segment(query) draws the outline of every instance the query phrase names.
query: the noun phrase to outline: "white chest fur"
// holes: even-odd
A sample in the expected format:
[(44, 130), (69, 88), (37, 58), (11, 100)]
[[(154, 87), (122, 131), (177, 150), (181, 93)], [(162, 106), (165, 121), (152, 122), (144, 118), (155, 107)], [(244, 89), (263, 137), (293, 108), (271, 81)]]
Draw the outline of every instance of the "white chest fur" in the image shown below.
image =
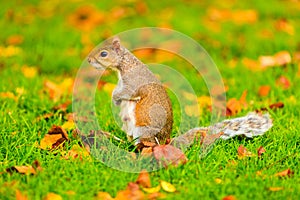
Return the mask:
[(139, 138), (138, 131), (138, 127), (136, 127), (136, 121), (135, 114), (136, 102), (134, 101), (124, 101), (124, 99), (121, 103), (121, 107), (120, 116), (123, 123), (122, 130), (126, 132), (129, 139), (136, 139), (138, 136)]

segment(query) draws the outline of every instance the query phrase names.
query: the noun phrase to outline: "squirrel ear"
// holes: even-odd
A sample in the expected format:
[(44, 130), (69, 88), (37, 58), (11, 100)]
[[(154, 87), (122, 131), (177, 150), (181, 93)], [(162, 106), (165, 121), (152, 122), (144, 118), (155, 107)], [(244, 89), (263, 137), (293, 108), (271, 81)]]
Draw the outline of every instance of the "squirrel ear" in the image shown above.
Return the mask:
[(121, 49), (120, 40), (118, 37), (114, 37), (112, 41), (113, 48), (118, 51), (122, 50)]

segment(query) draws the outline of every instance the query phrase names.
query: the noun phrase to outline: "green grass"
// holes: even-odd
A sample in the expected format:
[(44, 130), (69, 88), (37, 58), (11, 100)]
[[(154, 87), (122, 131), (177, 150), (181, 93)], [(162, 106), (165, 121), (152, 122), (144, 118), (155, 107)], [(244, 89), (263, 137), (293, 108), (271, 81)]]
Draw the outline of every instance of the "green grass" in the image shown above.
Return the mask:
[[(226, 196), (233, 195), (238, 199), (298, 199), (300, 187), (299, 159), (300, 123), (299, 103), (300, 93), (300, 78), (297, 74), (298, 68), (297, 64), (289, 64), (284, 67), (270, 68), (263, 72), (254, 72), (247, 69), (241, 62), (244, 57), (256, 59), (261, 55), (271, 55), (284, 49), (291, 53), (299, 51), (300, 37), (300, 4), (293, 1), (233, 1), (214, 1), (192, 2), (178, 0), (171, 3), (151, 1), (146, 3), (147, 11), (140, 14), (136, 13), (134, 1), (123, 2), (119, 1), (108, 3), (93, 1), (92, 5), (104, 13), (105, 20), (89, 32), (81, 32), (67, 22), (67, 17), (79, 7), (85, 5), (84, 1), (71, 1), (67, 3), (30, 1), (2, 2), (0, 10), (0, 46), (7, 47), (7, 37), (17, 34), (22, 35), (25, 40), (18, 46), (23, 50), (20, 54), (10, 57), (4, 57), (0, 51), (0, 92), (11, 92), (18, 96), (17, 88), (24, 88), (24, 93), (16, 100), (0, 96), (0, 199), (15, 199), (16, 188), (32, 199), (42, 199), (50, 192), (57, 193), (65, 199), (92, 199), (100, 191), (107, 191), (114, 197), (119, 190), (125, 189), (128, 183), (136, 180), (138, 174), (124, 172), (112, 169), (95, 159), (71, 160), (63, 160), (58, 154), (38, 149), (36, 145), (54, 124), (61, 125), (67, 120), (62, 111), (53, 111), (53, 107), (71, 99), (72, 95), (66, 95), (57, 102), (53, 102), (43, 90), (43, 84), (46, 79), (60, 84), (67, 77), (75, 78), (76, 73), (88, 51), (83, 51), (86, 46), (92, 48), (102, 41), (107, 33), (114, 34), (133, 28), (148, 26), (160, 26), (166, 24), (198, 41), (212, 57), (229, 87), (227, 98), (239, 98), (244, 90), (248, 90), (247, 100), (249, 107), (238, 115), (241, 116), (252, 110), (280, 101), (286, 105), (282, 110), (270, 111), (274, 122), (274, 127), (263, 136), (252, 139), (238, 138), (217, 142), (211, 152), (200, 160), (199, 155), (201, 150), (199, 146), (193, 146), (186, 152), (189, 162), (185, 165), (175, 168), (162, 169), (150, 173), (152, 184), (157, 185), (161, 179), (170, 182), (177, 188), (178, 192), (165, 195), (167, 199), (221, 199)], [(213, 32), (205, 22), (208, 8), (242, 9), (255, 9), (259, 15), (256, 23), (238, 25), (231, 22), (217, 23), (220, 27), (220, 32)], [(111, 115), (109, 94), (101, 90), (96, 95), (101, 102), (96, 102), (99, 121), (105, 130), (113, 132), (120, 137), (125, 138)], [(208, 94), (205, 85), (184, 61), (176, 59), (164, 63), (181, 72), (190, 82), (199, 96)], [(8, 174), (5, 169), (18, 165), (31, 165), (34, 160), (38, 160), (44, 170), (35, 175), (23, 175), (16, 173)], [(255, 154), (260, 145), (267, 149), (261, 159), (256, 156), (243, 159), (237, 158), (237, 148), (242, 144)], [(279, 19), (286, 19), (294, 28), (294, 36), (274, 29), (274, 24)], [(21, 71), (23, 65), (38, 67), (38, 75), (32, 78), (26, 78)], [(282, 74), (291, 81), (291, 88), (284, 90), (276, 85), (276, 79)], [(175, 113), (173, 135), (178, 129), (180, 118), (177, 99), (172, 95)], [(124, 7), (129, 14), (119, 19), (112, 19), (111, 10)], [(270, 85), (272, 89), (268, 97), (258, 97), (257, 92), (260, 85)], [(273, 176), (274, 174), (289, 168), (294, 172), (294, 176), (281, 178)], [(65, 148), (70, 148), (79, 142), (69, 130), (70, 141)], [(209, 112), (203, 112), (199, 123), (207, 125), (209, 121)], [(37, 121), (36, 118), (47, 113), (55, 113), (50, 119)], [(104, 80), (114, 83), (117, 81), (115, 74), (109, 74)], [(269, 31), (274, 36), (267, 38), (261, 36), (263, 31)], [(238, 61), (236, 67), (232, 68), (228, 64), (233, 58)], [(82, 35), (87, 35), (91, 44), (82, 43)], [(270, 191), (269, 187), (284, 187), (279, 191)], [(53, 14), (49, 17), (42, 17), (46, 11)], [(75, 192), (74, 196), (67, 194), (70, 190)], [(219, 184), (215, 183), (217, 178), (223, 181)], [(262, 169), (262, 176), (255, 175)], [(66, 112), (72, 112), (70, 107)], [(236, 164), (229, 164), (234, 160)], [(12, 185), (8, 184), (17, 181)]]

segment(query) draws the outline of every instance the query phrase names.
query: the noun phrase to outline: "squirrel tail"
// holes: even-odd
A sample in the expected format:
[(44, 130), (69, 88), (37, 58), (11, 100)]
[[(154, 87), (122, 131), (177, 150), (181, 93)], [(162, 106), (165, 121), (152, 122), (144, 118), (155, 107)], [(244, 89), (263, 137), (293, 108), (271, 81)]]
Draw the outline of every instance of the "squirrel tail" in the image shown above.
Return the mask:
[(195, 142), (200, 141), (203, 147), (213, 144), (215, 140), (220, 139), (226, 140), (230, 138), (234, 137), (238, 135), (243, 135), (249, 138), (256, 136), (262, 135), (272, 127), (272, 120), (268, 113), (264, 114), (252, 112), (242, 117), (225, 120), (221, 122), (215, 124), (208, 127), (202, 127), (194, 128), (190, 130), (184, 134), (177, 137), (171, 140), (170, 144), (176, 147), (185, 148), (189, 147)]

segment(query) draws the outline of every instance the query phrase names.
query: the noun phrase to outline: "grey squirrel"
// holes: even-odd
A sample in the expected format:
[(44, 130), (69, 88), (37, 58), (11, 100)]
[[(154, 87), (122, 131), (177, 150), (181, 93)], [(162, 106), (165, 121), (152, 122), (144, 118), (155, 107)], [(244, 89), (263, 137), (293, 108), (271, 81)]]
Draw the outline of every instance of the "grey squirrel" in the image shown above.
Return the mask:
[[(119, 38), (114, 38), (107, 42), (101, 47), (91, 52), (88, 58), (88, 62), (97, 69), (103, 69), (110, 68), (117, 71), (119, 80), (117, 85), (113, 92), (112, 97), (114, 104), (121, 107), (120, 116), (123, 123), (123, 129), (130, 140), (134, 140), (136, 144), (148, 142), (159, 144), (165, 144), (170, 138), (170, 134), (172, 130), (173, 120), (173, 113), (170, 99), (164, 87), (147, 66), (143, 63), (121, 44)], [(219, 138), (226, 139), (239, 135), (243, 135), (250, 137), (263, 134), (273, 126), (269, 114), (250, 113), (243, 117), (226, 120), (208, 127), (199, 127), (191, 129), (186, 133), (172, 139), (170, 144), (177, 147), (188, 147), (196, 140), (205, 137), (204, 133), (210, 132), (213, 133), (220, 133), (211, 139)]]

